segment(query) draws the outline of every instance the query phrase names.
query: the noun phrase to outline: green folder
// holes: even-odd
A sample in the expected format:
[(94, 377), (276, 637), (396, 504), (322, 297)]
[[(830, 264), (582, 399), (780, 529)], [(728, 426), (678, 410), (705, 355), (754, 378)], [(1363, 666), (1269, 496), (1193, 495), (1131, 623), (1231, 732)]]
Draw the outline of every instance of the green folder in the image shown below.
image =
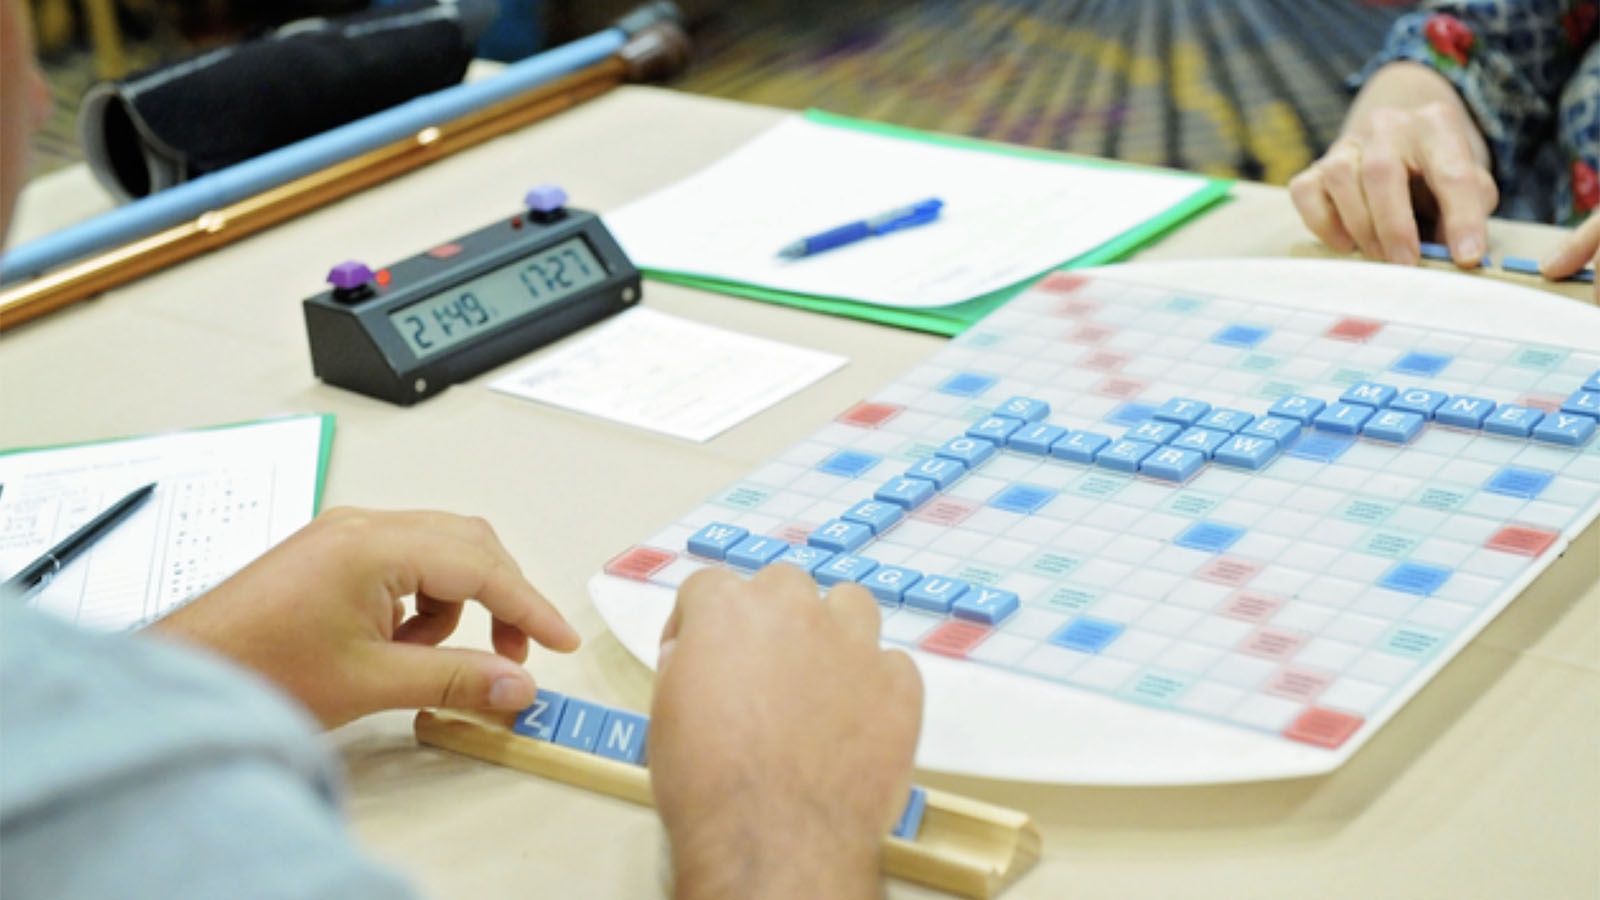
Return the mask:
[[(891, 307), (834, 297), (798, 293), (766, 287), (759, 284), (646, 268), (643, 274), (654, 280), (948, 336), (956, 335), (1016, 295), (1044, 271), (1000, 289), (954, 305), (920, 308)], [(1122, 259), (1218, 202), (1230, 191), (1233, 181), (1175, 172), (1172, 177), (1202, 180), (1204, 186), (1168, 210), (1055, 267), (1071, 269), (1101, 265)], [(818, 110), (806, 111), (806, 119), (820, 124), (863, 131), (889, 137), (927, 142), (979, 152), (996, 153), (1090, 168), (1147, 168), (1112, 161), (1072, 156), (1044, 150), (1000, 144), (842, 116)]]

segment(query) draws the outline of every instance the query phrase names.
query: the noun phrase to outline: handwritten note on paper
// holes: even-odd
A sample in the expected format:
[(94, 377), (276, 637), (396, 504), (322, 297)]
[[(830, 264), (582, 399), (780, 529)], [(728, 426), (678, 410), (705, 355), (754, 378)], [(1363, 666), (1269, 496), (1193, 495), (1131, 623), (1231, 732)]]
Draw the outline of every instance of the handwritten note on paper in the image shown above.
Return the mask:
[(690, 440), (704, 442), (847, 364), (844, 357), (780, 343), (674, 317), (648, 308), (636, 307), (582, 337), (579, 341), (495, 380), (490, 387), (502, 392)]
[(118, 630), (148, 622), (215, 585), (311, 520), (320, 491), (321, 460), (332, 418), (312, 415), (98, 443), (18, 452), (0, 457), (0, 574), (10, 576), (137, 486), (152, 482), (158, 484), (152, 499), (64, 569), (29, 602), (87, 627)]
[[(1004, 288), (1079, 256), (1171, 210), (1210, 184), (1204, 177), (1166, 171), (1075, 162), (1066, 158), (1034, 158), (870, 133), (794, 117), (779, 124), (706, 169), (604, 216), (610, 230), (639, 267), (750, 284), (783, 291), (908, 308), (942, 307)], [(778, 258), (779, 249), (792, 241), (930, 197), (945, 201), (938, 221), (795, 260)]]

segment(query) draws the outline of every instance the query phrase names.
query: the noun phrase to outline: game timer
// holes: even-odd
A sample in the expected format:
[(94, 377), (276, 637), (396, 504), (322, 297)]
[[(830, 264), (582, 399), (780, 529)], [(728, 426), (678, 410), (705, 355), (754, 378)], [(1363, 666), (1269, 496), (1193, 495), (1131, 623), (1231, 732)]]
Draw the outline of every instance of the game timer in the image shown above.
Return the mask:
[(360, 261), (340, 262), (327, 275), (331, 289), (303, 301), (314, 374), (325, 382), (398, 404), (410, 405), (635, 304), (642, 293), (640, 274), (595, 214), (566, 206), (567, 195), (560, 187), (545, 184), (526, 193), (524, 211), (376, 271)]

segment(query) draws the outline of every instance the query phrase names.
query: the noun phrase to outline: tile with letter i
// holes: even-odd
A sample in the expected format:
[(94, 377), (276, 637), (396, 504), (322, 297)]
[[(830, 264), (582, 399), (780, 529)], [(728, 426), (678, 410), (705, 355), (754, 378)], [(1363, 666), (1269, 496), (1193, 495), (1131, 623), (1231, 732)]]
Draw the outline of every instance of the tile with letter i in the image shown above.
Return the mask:
[[(421, 710), (412, 723), (417, 742), (649, 807), (654, 802), (646, 751), (650, 720), (646, 716), (541, 690), (534, 707), (514, 715), (448, 710)], [(978, 900), (995, 898), (1036, 864), (1040, 853), (1040, 835), (1027, 814), (976, 799), (913, 785), (894, 824), (884, 833), (880, 856), (884, 874)], [(555, 699), (583, 708), (598, 723), (594, 745), (584, 748), (553, 741), (541, 732), (525, 730), (520, 723), (544, 720), (557, 705)]]

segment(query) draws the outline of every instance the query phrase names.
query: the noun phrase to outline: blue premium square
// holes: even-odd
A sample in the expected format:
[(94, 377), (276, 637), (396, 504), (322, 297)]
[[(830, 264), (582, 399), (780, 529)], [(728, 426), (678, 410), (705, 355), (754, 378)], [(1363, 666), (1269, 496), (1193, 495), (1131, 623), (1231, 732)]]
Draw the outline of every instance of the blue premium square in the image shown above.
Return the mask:
[(1545, 471), (1506, 466), (1494, 474), (1484, 486), (1484, 490), (1493, 493), (1529, 499), (1537, 497), (1549, 484), (1553, 478), (1553, 474)]
[(1236, 526), (1206, 521), (1193, 524), (1174, 540), (1177, 545), (1188, 548), (1207, 552), (1220, 553), (1226, 550), (1244, 536), (1246, 530)]
[(951, 377), (938, 386), (937, 390), (950, 395), (966, 397), (974, 397), (983, 393), (997, 383), (997, 379), (990, 376), (973, 373), (961, 373)]
[(882, 460), (880, 456), (852, 450), (840, 450), (823, 460), (816, 468), (820, 471), (848, 478), (858, 477), (872, 468)]
[(1092, 654), (1098, 654), (1124, 632), (1125, 625), (1083, 617), (1071, 621), (1048, 639), (1051, 643), (1070, 649)]
[(1267, 338), (1270, 333), (1268, 329), (1252, 326), (1236, 324), (1225, 327), (1213, 337), (1212, 342), (1224, 346), (1246, 349), (1254, 348)]
[(1018, 483), (1009, 486), (994, 496), (989, 502), (990, 506), (1015, 513), (1030, 514), (1041, 508), (1057, 496), (1058, 491), (1040, 486), (1023, 483)]
[(1449, 365), (1453, 357), (1443, 354), (1436, 354), (1412, 351), (1403, 355), (1390, 367), (1395, 373), (1425, 377), (1432, 377), (1437, 375)]
[(1447, 581), (1451, 574), (1451, 570), (1440, 567), (1421, 564), (1413, 562), (1404, 562), (1391, 569), (1379, 582), (1380, 586), (1387, 589), (1418, 596), (1430, 596), (1435, 592)]

